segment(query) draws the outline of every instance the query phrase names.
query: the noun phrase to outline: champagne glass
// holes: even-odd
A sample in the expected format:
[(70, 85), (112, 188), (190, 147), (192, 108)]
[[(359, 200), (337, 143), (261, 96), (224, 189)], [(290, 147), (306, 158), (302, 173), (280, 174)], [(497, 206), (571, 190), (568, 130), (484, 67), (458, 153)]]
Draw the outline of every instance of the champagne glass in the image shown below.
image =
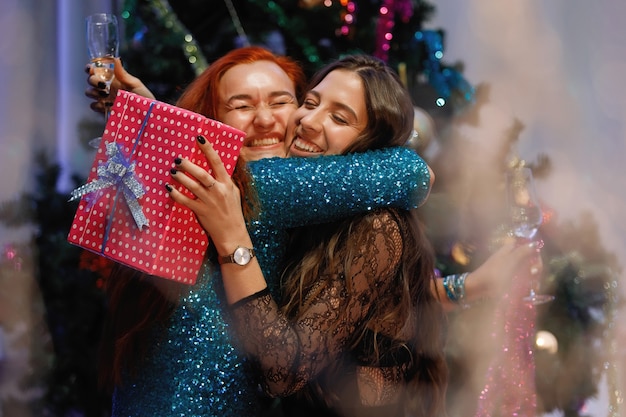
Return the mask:
[[(543, 220), (543, 216), (536, 193), (532, 171), (526, 167), (520, 167), (507, 172), (506, 182), (507, 198), (507, 204), (509, 212), (509, 217), (512, 233), (519, 240), (525, 242), (533, 241)], [(541, 294), (537, 294), (534, 288), (537, 282), (534, 278), (531, 283), (530, 294), (523, 299), (532, 304), (541, 304), (553, 300), (553, 296)]]
[[(98, 13), (86, 17), (86, 37), (89, 56), (94, 73), (98, 77), (106, 84), (105, 90), (108, 94), (114, 77), (114, 58), (118, 56), (119, 48), (119, 32), (117, 19), (115, 15), (106, 13)], [(101, 138), (99, 137), (89, 141), (90, 146), (98, 147)], [(105, 102), (104, 111), (105, 123), (108, 119), (110, 109)]]

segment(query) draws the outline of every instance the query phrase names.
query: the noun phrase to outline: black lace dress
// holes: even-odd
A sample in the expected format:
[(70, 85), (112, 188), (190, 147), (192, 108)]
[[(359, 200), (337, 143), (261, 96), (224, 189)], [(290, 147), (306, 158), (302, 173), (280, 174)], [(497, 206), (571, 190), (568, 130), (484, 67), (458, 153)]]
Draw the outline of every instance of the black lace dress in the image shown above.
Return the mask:
[[(394, 417), (403, 415), (403, 399), (406, 379), (414, 370), (415, 364), (404, 340), (409, 340), (415, 323), (410, 317), (401, 323), (387, 319), (385, 314), (398, 298), (399, 282), (398, 274), (403, 247), (404, 218), (391, 209), (384, 209), (362, 216), (353, 231), (360, 240), (347, 239), (357, 250), (352, 262), (344, 271), (328, 271), (316, 281), (309, 291), (308, 307), (293, 317), (283, 315), (267, 289), (231, 306), (236, 329), (245, 350), (259, 367), (264, 390), (272, 396), (282, 397), (283, 415), (306, 416), (375, 416)], [(346, 250), (344, 245), (338, 248), (339, 253)]]

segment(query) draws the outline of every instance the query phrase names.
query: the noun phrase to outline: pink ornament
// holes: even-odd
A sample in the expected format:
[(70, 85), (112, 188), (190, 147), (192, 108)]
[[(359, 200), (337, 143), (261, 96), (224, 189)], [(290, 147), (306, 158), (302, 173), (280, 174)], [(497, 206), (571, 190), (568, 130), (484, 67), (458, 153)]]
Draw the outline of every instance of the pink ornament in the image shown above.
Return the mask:
[(14, 246), (13, 246), (9, 244), (5, 246), (4, 251), (4, 256), (7, 260), (11, 261), (12, 260), (16, 257), (17, 251)]

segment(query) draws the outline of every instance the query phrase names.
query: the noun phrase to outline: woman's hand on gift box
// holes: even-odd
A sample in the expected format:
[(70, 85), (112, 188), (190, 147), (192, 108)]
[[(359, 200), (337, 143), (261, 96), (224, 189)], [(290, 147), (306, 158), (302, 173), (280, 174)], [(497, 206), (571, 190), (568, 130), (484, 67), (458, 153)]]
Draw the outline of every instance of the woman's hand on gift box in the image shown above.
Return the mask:
[(88, 74), (87, 82), (89, 86), (85, 91), (85, 95), (94, 101), (90, 104), (90, 108), (97, 112), (104, 113), (106, 105), (111, 106), (119, 90), (125, 90), (151, 99), (155, 98), (151, 91), (146, 87), (140, 79), (132, 75), (126, 71), (121, 62), (120, 58), (115, 58), (114, 77), (108, 92), (104, 83), (101, 78), (95, 75), (91, 65), (87, 64), (84, 71)]
[(230, 248), (239, 245), (243, 237), (248, 235), (242, 209), (240, 191), (234, 183), (226, 170), (220, 157), (209, 142), (204, 137), (198, 136), (198, 142), (212, 169), (212, 174), (187, 159), (175, 158), (175, 167), (171, 169), (172, 179), (192, 193), (195, 198), (188, 197), (176, 187), (170, 184), (166, 184), (166, 188), (173, 200), (192, 210), (195, 214), (200, 224), (211, 238), (219, 253), (228, 252)]

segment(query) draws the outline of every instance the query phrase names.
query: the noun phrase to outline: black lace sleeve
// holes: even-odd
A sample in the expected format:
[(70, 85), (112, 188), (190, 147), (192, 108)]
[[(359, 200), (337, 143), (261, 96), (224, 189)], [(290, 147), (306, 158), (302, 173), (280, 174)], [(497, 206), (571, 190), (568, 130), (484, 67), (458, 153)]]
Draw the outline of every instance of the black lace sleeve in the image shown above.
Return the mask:
[(372, 305), (393, 281), (399, 266), (402, 250), (402, 241), (398, 222), (387, 210), (366, 215), (359, 220), (352, 233), (359, 233), (359, 239), (348, 239), (351, 245), (356, 245), (352, 263), (342, 271), (328, 271), (315, 282), (317, 286), (309, 294), (315, 294), (305, 310), (300, 312), (297, 317), (290, 319), (281, 314), (275, 302), (266, 291), (232, 306), (236, 330), (246, 351), (260, 367), (266, 391), (273, 396), (285, 396), (299, 390), (329, 364), (337, 358), (367, 315)]

